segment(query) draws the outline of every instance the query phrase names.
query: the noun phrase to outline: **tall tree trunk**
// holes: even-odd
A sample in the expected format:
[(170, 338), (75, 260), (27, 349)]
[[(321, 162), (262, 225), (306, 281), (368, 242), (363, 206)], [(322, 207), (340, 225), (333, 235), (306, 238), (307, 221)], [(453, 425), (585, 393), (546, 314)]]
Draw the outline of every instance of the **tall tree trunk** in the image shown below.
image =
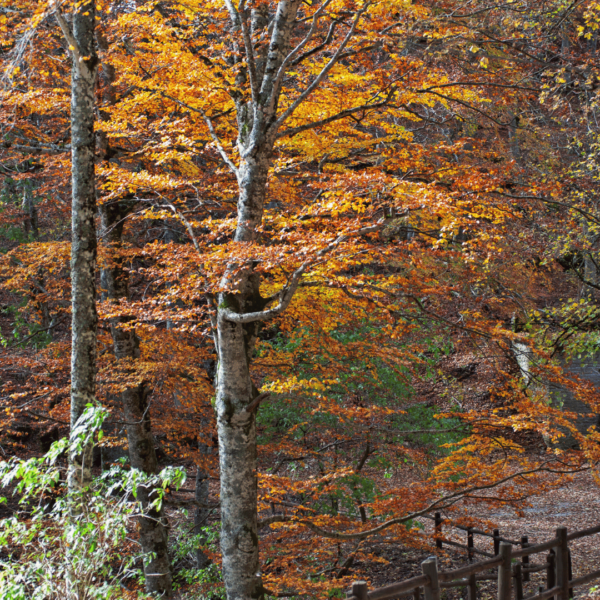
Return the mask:
[(26, 235), (33, 234), (33, 238), (37, 240), (39, 236), (38, 221), (38, 216), (37, 209), (34, 203), (32, 186), (31, 185), (31, 181), (26, 181), (23, 195), (22, 208), (25, 215), (24, 228)]
[[(149, 506), (155, 496), (155, 489), (147, 486), (139, 486), (137, 491), (144, 515), (139, 518), (140, 542), (143, 553), (152, 557), (144, 561), (144, 569), (147, 592), (167, 597), (172, 596), (172, 581), (171, 566), (168, 551), (168, 524), (163, 510), (150, 509)], [(146, 383), (142, 382), (120, 393), (121, 402), (125, 418), (131, 466), (149, 475), (159, 472), (147, 401), (149, 390)], [(119, 253), (123, 234), (124, 220), (130, 209), (124, 202), (102, 204), (101, 211), (103, 240), (107, 247), (107, 267), (103, 270), (102, 279), (108, 300), (117, 301), (128, 298), (128, 277)], [(139, 341), (134, 331), (121, 328), (129, 319), (125, 317), (115, 317), (110, 321), (115, 355), (118, 361), (134, 360), (139, 358)]]
[[(260, 324), (256, 322), (245, 324), (234, 323), (219, 315), (217, 325), (218, 366), (216, 388), (216, 405), (219, 448), (221, 491), (220, 497), (222, 526), (221, 547), (227, 594), (230, 600), (258, 598), (264, 593), (260, 575), (257, 520), (257, 457), (255, 411), (248, 407), (259, 393), (251, 380), (249, 368)], [(240, 193), (238, 203), (238, 225), (235, 236), (236, 241), (252, 241), (262, 218), (269, 164), (267, 151), (262, 156), (240, 166)], [(241, 273), (237, 272), (237, 294), (220, 294), (219, 305), (228, 307), (240, 314), (262, 310), (268, 304), (259, 294), (260, 276), (249, 266)], [(225, 287), (230, 276), (228, 272), (225, 276)]]
[(262, 582), (259, 571), (257, 516), (256, 433), (255, 412), (246, 410), (254, 395), (246, 353), (245, 333), (242, 325), (219, 319), (218, 327), (219, 361), (216, 403), (221, 487), (221, 549), (228, 600), (259, 598), (262, 594)]
[[(72, 32), (56, 4), (56, 15), (72, 54), (71, 117), (72, 177), (72, 239), (71, 262), (72, 306), (71, 404), (70, 422), (72, 431), (88, 404), (95, 403), (96, 386), (97, 324), (95, 275), (97, 244), (95, 227), (96, 201), (94, 158), (95, 151), (94, 128), (95, 91), (97, 68), (97, 58), (94, 40), (95, 16), (95, 2), (84, 2), (75, 6), (72, 17)], [(69, 460), (68, 486), (70, 492), (79, 492), (91, 483), (92, 444), (87, 444), (80, 453), (70, 453)]]

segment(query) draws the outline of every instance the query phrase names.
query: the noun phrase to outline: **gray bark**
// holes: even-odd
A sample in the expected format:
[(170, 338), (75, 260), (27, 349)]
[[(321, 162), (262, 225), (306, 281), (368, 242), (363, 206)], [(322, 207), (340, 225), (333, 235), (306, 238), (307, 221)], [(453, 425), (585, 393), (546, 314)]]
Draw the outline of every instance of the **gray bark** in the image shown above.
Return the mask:
[[(221, 286), (236, 293), (220, 293), (215, 317), (218, 363), (216, 386), (216, 404), (221, 486), (220, 502), (222, 523), (221, 540), (224, 579), (229, 600), (243, 600), (263, 597), (264, 591), (260, 572), (257, 521), (257, 458), (255, 408), (252, 402), (259, 394), (250, 377), (250, 363), (262, 318), (250, 318), (249, 313), (260, 313), (269, 302), (259, 296), (260, 276), (254, 272), (252, 264), (230, 264), (224, 276)], [(262, 222), (268, 176), (274, 144), (283, 123), (323, 80), (353, 33), (353, 28), (333, 54), (327, 66), (282, 114), (277, 114), (284, 72), (308, 42), (321, 13), (316, 15), (304, 41), (292, 49), (291, 40), (301, 0), (280, 0), (269, 25), (269, 17), (264, 10), (238, 11), (231, 0), (226, 0), (231, 18), (233, 37), (243, 40), (244, 52), (238, 52), (239, 60), (247, 65), (239, 70), (237, 85), (249, 84), (250, 98), (235, 97), (238, 126), (238, 149), (241, 162), (236, 166), (217, 143), (224, 159), (236, 175), (239, 187), (237, 224), (234, 239), (240, 242), (254, 242)], [(264, 32), (272, 26), (268, 48), (255, 50), (253, 43), (260, 31)], [(288, 304), (294, 290), (285, 299), (283, 294), (280, 299), (282, 309)], [(207, 120), (212, 136), (218, 141), (211, 123)], [(232, 319), (234, 315), (246, 315), (247, 319)], [(236, 52), (243, 45), (235, 45)]]
[(518, 164), (521, 160), (521, 155), (519, 143), (518, 132), (519, 124), (520, 120), (518, 116), (511, 112), (511, 117), (510, 122), (508, 128), (508, 134), (510, 146), (510, 149), (514, 159)]
[(221, 488), (221, 545), (224, 576), (229, 599), (242, 599), (262, 597), (262, 581), (260, 576), (257, 519), (256, 434), (255, 413), (246, 409), (257, 393), (250, 377), (248, 357), (252, 350), (252, 332), (247, 332), (243, 324), (233, 323), (220, 316), (217, 329), (219, 354), (216, 402)]
[[(598, 427), (600, 423), (600, 416), (592, 411), (588, 405), (577, 397), (572, 391), (564, 386), (541, 381), (535, 381), (531, 374), (531, 362), (533, 358), (533, 354), (529, 346), (521, 342), (512, 342), (512, 349), (518, 364), (525, 385), (538, 392), (542, 391), (551, 401), (553, 406), (579, 415), (573, 423), (581, 435), (585, 435), (590, 427)], [(567, 375), (573, 375), (591, 383), (596, 387), (600, 387), (600, 373), (598, 366), (600, 359), (600, 354), (580, 358), (574, 357), (568, 362), (563, 354), (559, 354), (559, 360)], [(570, 430), (560, 425), (559, 431), (564, 435), (555, 442), (545, 437), (545, 441), (548, 446), (563, 449), (569, 449), (578, 447), (578, 442)]]
[[(72, 54), (71, 114), (72, 190), (72, 239), (71, 262), (72, 306), (71, 402), (70, 422), (72, 430), (88, 404), (94, 404), (96, 391), (97, 321), (95, 275), (97, 244), (95, 226), (96, 201), (94, 161), (95, 142), (94, 137), (94, 118), (97, 59), (94, 41), (95, 15), (95, 2), (85, 2), (75, 6), (72, 17), (72, 30), (56, 7), (56, 16)], [(71, 492), (77, 492), (87, 487), (91, 481), (92, 452), (93, 448), (91, 444), (85, 447), (81, 453), (72, 453), (69, 457), (68, 487)]]
[[(144, 569), (147, 592), (167, 597), (172, 596), (172, 581), (171, 566), (168, 551), (168, 524), (163, 510), (148, 509), (155, 496), (155, 490), (146, 486), (140, 486), (137, 491), (143, 514), (139, 519), (140, 542), (143, 553), (153, 557), (144, 561)], [(150, 475), (158, 473), (158, 466), (151, 426), (148, 401), (149, 389), (143, 382), (120, 393), (120, 399), (126, 423), (130, 462), (132, 467)], [(103, 240), (106, 245), (110, 264), (103, 270), (102, 279), (107, 298), (113, 302), (128, 298), (128, 276), (118, 251), (122, 243), (124, 220), (130, 208), (123, 202), (102, 204), (101, 211)], [(134, 331), (120, 327), (128, 321), (128, 317), (114, 317), (110, 323), (115, 356), (118, 361), (134, 360), (139, 358), (139, 341)]]
[[(243, 600), (263, 597), (263, 587), (260, 573), (257, 519), (256, 432), (255, 413), (246, 409), (258, 393), (250, 377), (249, 365), (258, 328), (258, 323), (242, 324), (229, 321), (221, 310), (217, 316), (217, 351), (219, 360), (217, 372), (216, 403), (221, 489), (221, 544), (224, 579), (229, 600)], [(299, 5), (299, 0), (282, 0), (279, 5), (267, 57), (249, 61), (253, 101), (237, 101), (238, 145), (242, 159), (236, 173), (239, 187), (237, 227), (233, 238), (237, 241), (253, 241), (262, 219), (270, 158), (275, 139), (273, 128), (269, 130), (275, 115), (279, 92), (273, 85), (273, 79), (289, 48), (290, 33)], [(249, 264), (238, 279), (239, 294), (220, 294), (219, 304), (241, 313), (262, 310), (265, 305), (258, 292), (260, 281)], [(231, 1), (229, 7), (234, 31), (247, 26), (246, 14), (238, 14)], [(257, 97), (259, 92), (256, 67), (264, 71), (260, 102)], [(236, 265), (231, 265), (224, 278), (224, 284), (228, 286)], [(267, 21), (263, 18), (253, 18), (253, 26), (258, 27)], [(246, 52), (252, 52), (251, 45), (246, 45)]]
[[(580, 434), (585, 435), (590, 427), (598, 427), (600, 423), (600, 416), (593, 412), (592, 408), (580, 399), (571, 391), (561, 386), (549, 385), (549, 391), (553, 405), (565, 411), (573, 412), (578, 415), (574, 423)], [(600, 388), (600, 372), (598, 366), (600, 362), (600, 354), (597, 353), (591, 356), (584, 356), (583, 358), (573, 357), (567, 362), (564, 355), (559, 355), (560, 362), (568, 375), (574, 375), (593, 384), (596, 388)], [(560, 430), (563, 434), (556, 444), (557, 448), (566, 449), (578, 447), (578, 442), (568, 429), (561, 427)]]

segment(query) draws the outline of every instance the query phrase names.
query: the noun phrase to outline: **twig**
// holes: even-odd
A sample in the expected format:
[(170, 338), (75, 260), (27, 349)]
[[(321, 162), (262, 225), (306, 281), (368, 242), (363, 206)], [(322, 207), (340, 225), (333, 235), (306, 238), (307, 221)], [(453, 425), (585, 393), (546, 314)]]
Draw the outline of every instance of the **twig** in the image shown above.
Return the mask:
[(65, 321), (64, 318), (46, 328), (39, 330), (28, 336), (23, 339), (17, 341), (10, 345), (5, 347), (6, 349), (10, 349), (14, 347), (24, 343), (37, 335), (41, 333), (46, 332), (56, 327)]

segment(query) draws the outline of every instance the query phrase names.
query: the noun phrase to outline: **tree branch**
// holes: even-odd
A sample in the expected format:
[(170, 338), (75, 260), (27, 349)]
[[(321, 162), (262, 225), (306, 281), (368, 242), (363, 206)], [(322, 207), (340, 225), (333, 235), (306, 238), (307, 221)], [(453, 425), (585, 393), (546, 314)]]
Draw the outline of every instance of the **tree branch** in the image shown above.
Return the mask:
[(319, 86), (321, 82), (327, 75), (332, 68), (338, 61), (341, 54), (354, 34), (359, 21), (363, 14), (371, 6), (369, 1), (357, 13), (350, 29), (341, 44), (332, 57), (312, 83), (306, 88), (277, 120), (273, 126), (275, 132), (285, 122), (314, 90)]
[(338, 113), (329, 117), (293, 128), (287, 129), (277, 134), (277, 139), (292, 135), (308, 130), (325, 125), (344, 118), (361, 111), (371, 110), (381, 108), (388, 105), (394, 94), (396, 88), (392, 88), (388, 94), (388, 98), (387, 99), (375, 104), (365, 104), (341, 111)]
[(86, 63), (82, 56), (78, 45), (60, 9), (58, 0), (54, 0), (54, 9), (55, 15), (64, 36), (69, 46), (69, 50), (71, 53), (73, 58), (73, 62), (83, 69), (85, 69), (88, 76), (90, 73)]
[(201, 250), (194, 232), (192, 227), (188, 220), (178, 211), (174, 205), (161, 195), (159, 194), (166, 205), (170, 208), (177, 218), (181, 220), (186, 228), (196, 250), (201, 255)]
[(278, 305), (268, 310), (248, 313), (237, 313), (227, 308), (219, 309), (219, 316), (227, 321), (244, 324), (259, 321), (266, 321), (282, 313), (289, 305), (298, 287), (301, 278), (308, 268), (319, 262), (319, 259), (332, 250), (351, 237), (373, 232), (377, 231), (385, 225), (383, 220), (377, 225), (366, 227), (350, 233), (341, 235), (330, 244), (318, 252), (314, 260), (305, 261), (293, 274), (290, 281), (274, 298), (279, 297)]
[[(246, 20), (245, 11), (241, 11), (240, 18), (240, 25), (245, 48), (248, 67), (248, 71), (250, 83), (252, 101), (254, 106), (258, 106), (259, 96), (259, 90), (257, 78), (256, 64), (252, 42), (248, 29)], [(244, 0), (242, 0), (241, 5)]]
[(238, 179), (239, 177), (239, 173), (238, 169), (226, 152), (220, 142), (213, 125), (212, 122), (202, 109), (198, 109), (200, 113), (204, 119), (208, 127), (211, 136), (221, 156), (225, 162), (233, 172)]
[(291, 61), (291, 66), (295, 66), (299, 64), (307, 58), (317, 53), (331, 43), (335, 29), (339, 24), (339, 20), (334, 20), (331, 24), (327, 35), (324, 41), (320, 44), (314, 48), (304, 53)]
[[(275, 77), (269, 100), (269, 104), (272, 104), (275, 96), (278, 92), (278, 89), (285, 73), (285, 70), (293, 59), (306, 45), (311, 39), (315, 31), (318, 21), (326, 7), (330, 4), (331, 0), (326, 0), (316, 12), (314, 13), (310, 29), (304, 38), (285, 58), (282, 62)], [(329, 32), (333, 33), (332, 28)]]
[(61, 146), (63, 147), (52, 144), (42, 145), (29, 145), (17, 144), (10, 142), (4, 142), (0, 145), (7, 149), (13, 149), (24, 153), (47, 154), (59, 154), (69, 152), (71, 151), (71, 145)]
[(281, 522), (294, 522), (305, 526), (323, 537), (340, 540), (361, 540), (380, 532), (394, 525), (401, 524), (422, 516), (434, 510), (447, 508), (472, 493), (477, 491), (495, 488), (516, 478), (543, 472), (555, 474), (573, 474), (587, 470), (591, 467), (565, 471), (540, 467), (526, 471), (514, 473), (494, 483), (478, 486), (474, 486), (465, 490), (443, 497), (433, 502), (423, 509), (405, 516), (391, 519), (374, 528), (365, 531), (353, 533), (340, 533), (326, 530), (305, 519), (299, 519), (293, 516), (283, 515), (274, 515), (259, 521), (258, 527), (262, 527)]

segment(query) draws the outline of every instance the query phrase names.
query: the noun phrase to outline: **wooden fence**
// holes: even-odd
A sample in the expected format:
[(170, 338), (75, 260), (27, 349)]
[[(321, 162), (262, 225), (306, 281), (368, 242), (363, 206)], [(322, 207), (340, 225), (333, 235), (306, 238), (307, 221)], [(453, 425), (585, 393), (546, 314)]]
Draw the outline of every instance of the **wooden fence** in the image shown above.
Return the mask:
[[(512, 600), (514, 587), (514, 600), (568, 600), (573, 597), (573, 590), (600, 578), (600, 569), (583, 576), (573, 579), (568, 542), (600, 533), (600, 525), (591, 528), (568, 534), (566, 527), (558, 527), (554, 538), (540, 544), (534, 545), (523, 544), (521, 548), (515, 549), (510, 541), (499, 540), (496, 532), (489, 534), (475, 530), (471, 532), (471, 551), (476, 552), (472, 544), (472, 535), (476, 533), (494, 538), (495, 555), (487, 560), (475, 563), (450, 571), (438, 571), (437, 557), (430, 557), (422, 563), (422, 575), (370, 591), (367, 583), (363, 581), (355, 582), (347, 594), (348, 600), (393, 600), (410, 596), (415, 600), (440, 600), (441, 588), (466, 588), (468, 600), (477, 600), (477, 582), (494, 580), (498, 582), (498, 600)], [(546, 576), (546, 586), (540, 586), (536, 594), (524, 596), (523, 582), (529, 581), (529, 574), (545, 570)], [(540, 563), (530, 563), (530, 556), (547, 552)], [(497, 569), (497, 573), (490, 572)]]
[[(498, 529), (494, 529), (492, 533), (485, 532), (476, 528), (463, 526), (453, 523), (449, 520), (442, 518), (441, 513), (437, 512), (432, 516), (423, 514), (422, 518), (433, 520), (435, 529), (434, 539), (436, 540), (436, 547), (441, 550), (444, 544), (461, 549), (466, 550), (470, 561), (472, 560), (475, 554), (491, 558), (499, 554), (500, 542), (506, 542), (516, 546), (525, 547), (528, 545), (528, 537), (523, 535), (519, 541), (506, 538), (501, 536)], [(461, 530), (467, 532), (467, 543), (463, 544), (447, 539), (443, 537), (443, 527), (446, 523), (452, 528)], [(474, 537), (477, 535), (493, 539), (493, 553), (481, 550), (474, 547)]]

